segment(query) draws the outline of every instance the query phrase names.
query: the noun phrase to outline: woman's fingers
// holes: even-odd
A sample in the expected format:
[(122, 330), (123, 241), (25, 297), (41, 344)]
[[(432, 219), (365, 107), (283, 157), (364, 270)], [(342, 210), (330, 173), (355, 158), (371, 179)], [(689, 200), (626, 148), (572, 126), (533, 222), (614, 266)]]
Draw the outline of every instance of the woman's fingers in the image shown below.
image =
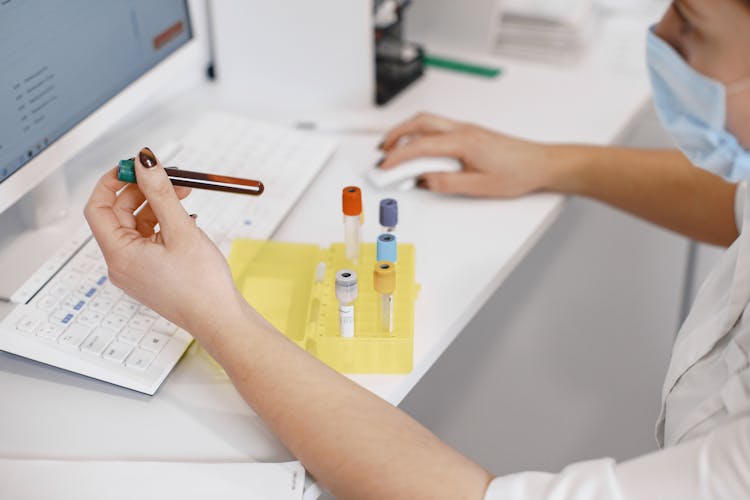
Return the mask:
[(135, 164), (138, 186), (144, 194), (160, 225), (160, 231), (167, 243), (191, 225), (190, 219), (181, 204), (179, 198), (164, 169), (149, 148), (143, 148), (137, 157)]
[(458, 127), (459, 123), (450, 119), (427, 113), (421, 113), (402, 123), (401, 123), (388, 132), (381, 144), (381, 148), (385, 151), (389, 151), (399, 142), (402, 137), (406, 137), (418, 134), (436, 134), (450, 132)]
[(144, 237), (149, 237), (154, 234), (154, 229), (158, 222), (157, 218), (153, 211), (152, 207), (146, 202), (136, 216), (134, 216), (135, 224), (135, 229)]
[(457, 134), (443, 134), (439, 135), (421, 136), (398, 148), (392, 150), (385, 156), (379, 168), (384, 169), (392, 168), (406, 161), (422, 157), (450, 157), (462, 160), (463, 152), (460, 139)]
[[(114, 204), (113, 208), (116, 215), (122, 226), (129, 228), (134, 228), (144, 236), (148, 236), (153, 233), (153, 228), (157, 222), (150, 207), (146, 218), (137, 219), (134, 213), (141, 207), (147, 207), (143, 204), (146, 200), (145, 196), (136, 184), (129, 184), (121, 191)], [(191, 188), (180, 186), (174, 186), (178, 199), (182, 200), (190, 194)], [(144, 232), (144, 219), (150, 228), (145, 234)]]
[(131, 229), (135, 227), (135, 223), (134, 212), (145, 202), (145, 197), (136, 184), (129, 184), (120, 193), (113, 205), (113, 209), (119, 221), (121, 226), (127, 227)]
[(498, 186), (499, 181), (486, 174), (471, 172), (441, 172), (437, 173), (430, 173), (421, 175), (417, 181), (419, 187), (432, 191), (445, 194), (456, 194), (474, 196), (497, 196)]
[(117, 198), (117, 192), (127, 183), (117, 180), (117, 168), (114, 168), (101, 177), (94, 189), (84, 210), (84, 215), (99, 245), (105, 253), (116, 248), (118, 237), (122, 235), (118, 230), (123, 228), (113, 208)]
[(182, 200), (188, 196), (191, 193), (192, 189), (188, 187), (182, 186), (174, 186), (174, 188), (175, 192), (180, 200)]
[[(138, 213), (134, 217), (134, 228), (144, 237), (151, 237), (154, 233), (154, 228), (159, 222), (152, 208), (148, 202), (146, 202)], [(189, 187), (176, 186), (175, 189), (179, 199), (183, 199), (190, 194), (191, 190)]]

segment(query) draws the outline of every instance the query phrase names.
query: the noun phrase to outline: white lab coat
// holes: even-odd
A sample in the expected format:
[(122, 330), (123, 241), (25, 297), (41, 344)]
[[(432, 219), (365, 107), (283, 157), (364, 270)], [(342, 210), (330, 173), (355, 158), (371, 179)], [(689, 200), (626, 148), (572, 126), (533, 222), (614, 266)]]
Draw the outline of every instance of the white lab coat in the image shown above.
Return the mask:
[(656, 428), (657, 442), (665, 449), (619, 464), (610, 458), (571, 464), (558, 474), (527, 472), (497, 478), (491, 483), (485, 496), (486, 500), (579, 500), (628, 499), (731, 500), (750, 499), (750, 314), (742, 316), (750, 306), (750, 202), (745, 202), (747, 185), (743, 182), (736, 191), (735, 218), (741, 228), (741, 235), (725, 253), (702, 286), (689, 315), (681, 328), (674, 345), (670, 365), (662, 391), (662, 409)]

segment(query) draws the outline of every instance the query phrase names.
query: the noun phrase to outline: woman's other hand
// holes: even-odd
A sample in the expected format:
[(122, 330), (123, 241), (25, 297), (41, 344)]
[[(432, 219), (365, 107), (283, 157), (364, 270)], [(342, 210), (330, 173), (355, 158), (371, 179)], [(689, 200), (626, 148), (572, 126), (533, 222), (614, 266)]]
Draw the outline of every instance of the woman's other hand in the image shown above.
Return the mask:
[(455, 173), (432, 173), (421, 175), (417, 186), (438, 192), (483, 197), (515, 197), (546, 188), (550, 184), (553, 171), (554, 156), (550, 146), (518, 139), (476, 126), (425, 113), (422, 113), (394, 127), (386, 136), (381, 146), (385, 154), (379, 166), (384, 169), (397, 168), (400, 163), (420, 157), (452, 157), (462, 162), (463, 171)]
[[(84, 214), (103, 253), (112, 283), (134, 298), (195, 335), (199, 333), (204, 337), (222, 326), (220, 321), (235, 317), (232, 313), (241, 311), (245, 304), (235, 287), (225, 259), (216, 246), (195, 223), (194, 217), (187, 214), (179, 200), (189, 194), (189, 189), (173, 187), (160, 163), (149, 148), (143, 148), (135, 161), (137, 184), (127, 184), (117, 179), (116, 169), (109, 171), (97, 184), (84, 210)], [(200, 338), (204, 343), (211, 338)]]

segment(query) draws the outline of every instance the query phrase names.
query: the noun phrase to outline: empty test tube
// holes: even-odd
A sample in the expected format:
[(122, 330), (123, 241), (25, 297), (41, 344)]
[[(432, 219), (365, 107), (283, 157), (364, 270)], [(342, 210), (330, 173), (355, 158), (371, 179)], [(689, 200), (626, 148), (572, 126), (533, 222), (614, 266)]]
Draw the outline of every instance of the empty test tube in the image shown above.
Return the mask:
[(398, 204), (396, 200), (388, 198), (380, 201), (379, 212), (379, 219), (383, 234), (386, 233), (394, 232), (398, 222)]
[(344, 217), (344, 231), (346, 259), (355, 264), (358, 262), (359, 256), (360, 233), (362, 221), (362, 208), (361, 189), (355, 186), (349, 186), (343, 189), (342, 196), (342, 205)]
[(381, 331), (389, 333), (393, 333), (393, 295), (396, 285), (396, 267), (393, 262), (379, 261), (375, 265), (373, 280), (375, 291), (381, 296), (379, 317)]
[(397, 239), (395, 234), (391, 233), (385, 233), (378, 236), (376, 247), (376, 261), (384, 261), (397, 262)]
[(357, 277), (355, 271), (343, 269), (337, 272), (335, 284), (335, 293), (339, 304), (340, 336), (350, 338), (354, 336), (355, 317), (354, 306), (354, 302), (357, 298), (358, 290)]

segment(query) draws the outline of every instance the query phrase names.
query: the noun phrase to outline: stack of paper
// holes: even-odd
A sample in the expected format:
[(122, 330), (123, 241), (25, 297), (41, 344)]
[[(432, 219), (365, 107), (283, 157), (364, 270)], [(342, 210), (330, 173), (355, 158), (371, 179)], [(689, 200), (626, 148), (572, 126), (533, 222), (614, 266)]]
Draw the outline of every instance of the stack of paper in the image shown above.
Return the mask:
[(0, 499), (44, 500), (53, 498), (59, 500), (161, 500), (165, 499), (196, 500), (216, 499), (227, 500), (302, 500), (304, 495), (305, 471), (299, 462), (279, 463), (220, 463), (103, 461), (72, 461), (17, 459), (0, 459)]
[(501, 4), (495, 48), (498, 53), (515, 57), (564, 62), (576, 59), (585, 47), (592, 31), (593, 21), (593, 0), (501, 0)]

